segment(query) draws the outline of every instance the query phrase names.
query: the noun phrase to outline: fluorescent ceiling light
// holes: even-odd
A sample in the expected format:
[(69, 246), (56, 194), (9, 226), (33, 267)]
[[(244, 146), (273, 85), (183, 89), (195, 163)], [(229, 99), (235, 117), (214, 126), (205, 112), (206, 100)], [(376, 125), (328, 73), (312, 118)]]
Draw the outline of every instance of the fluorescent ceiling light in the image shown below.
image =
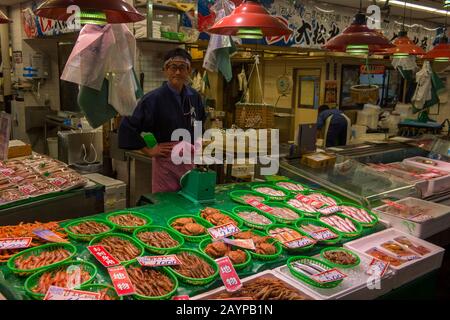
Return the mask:
[[(404, 8), (406, 5), (406, 8), (413, 9), (413, 10), (427, 12), (439, 15), (450, 15), (450, 12), (432, 7), (421, 5), (416, 4), (408, 2), (395, 0), (390, 0), (389, 3), (391, 5)], [(384, 0), (378, 0), (378, 2), (384, 3), (388, 1)]]

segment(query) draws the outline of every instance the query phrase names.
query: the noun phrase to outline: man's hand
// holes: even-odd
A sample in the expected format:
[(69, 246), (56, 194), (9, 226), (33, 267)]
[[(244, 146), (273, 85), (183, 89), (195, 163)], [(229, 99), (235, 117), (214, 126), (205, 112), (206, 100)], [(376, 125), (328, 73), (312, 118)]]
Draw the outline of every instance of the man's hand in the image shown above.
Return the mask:
[(150, 157), (164, 157), (166, 158), (171, 156), (171, 154), (173, 146), (172, 144), (166, 144), (162, 143), (157, 145), (154, 148), (150, 148), (146, 147), (141, 150), (143, 152)]

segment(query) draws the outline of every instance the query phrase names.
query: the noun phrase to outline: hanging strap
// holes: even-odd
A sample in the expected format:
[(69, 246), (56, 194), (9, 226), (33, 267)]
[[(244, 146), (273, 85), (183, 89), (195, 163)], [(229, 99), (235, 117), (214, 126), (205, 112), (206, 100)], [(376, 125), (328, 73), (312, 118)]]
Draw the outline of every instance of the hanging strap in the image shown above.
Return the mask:
[(258, 83), (261, 95), (262, 104), (266, 104), (264, 100), (264, 96), (262, 86), (261, 78), (259, 70), (259, 65), (260, 61), (259, 59), (259, 55), (254, 55), (255, 62), (253, 66), (252, 67), (247, 83), (246, 87), (240, 101), (242, 104), (244, 101), (244, 99), (249, 89), (249, 85), (251, 81), (251, 78), (256, 67), (256, 71), (258, 79)]

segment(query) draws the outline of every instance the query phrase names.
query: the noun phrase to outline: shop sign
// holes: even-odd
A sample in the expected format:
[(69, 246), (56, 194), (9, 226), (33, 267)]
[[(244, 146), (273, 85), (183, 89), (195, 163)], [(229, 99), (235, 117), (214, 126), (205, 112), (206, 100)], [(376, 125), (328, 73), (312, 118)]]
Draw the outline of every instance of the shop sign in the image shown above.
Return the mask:
[(226, 256), (215, 260), (217, 263), (219, 267), (219, 273), (227, 291), (229, 292), (233, 292), (239, 290), (242, 286), (242, 284), (235, 270), (229, 257)]
[(382, 65), (361, 65), (360, 68), (360, 73), (363, 74), (370, 74), (374, 75), (379, 74), (384, 74), (385, 72), (386, 67)]

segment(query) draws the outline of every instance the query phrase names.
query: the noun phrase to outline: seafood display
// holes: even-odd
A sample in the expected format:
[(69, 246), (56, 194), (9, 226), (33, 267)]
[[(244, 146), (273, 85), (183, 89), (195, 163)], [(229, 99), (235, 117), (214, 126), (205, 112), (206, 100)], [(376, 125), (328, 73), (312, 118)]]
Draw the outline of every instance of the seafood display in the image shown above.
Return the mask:
[(110, 289), (106, 288), (97, 291), (100, 295), (99, 301), (100, 300), (119, 300), (119, 299), (117, 295), (111, 295), (110, 293)]
[(368, 250), (367, 249), (366, 253), (377, 259), (390, 263), (392, 266), (396, 266), (397, 267), (401, 265), (406, 262), (406, 260), (402, 260), (390, 255), (383, 252), (376, 248), (372, 248)]
[(421, 222), (432, 219), (434, 217), (429, 214), (432, 210), (431, 208), (427, 208), (423, 206), (417, 205), (411, 205), (404, 203), (389, 202), (388, 205), (378, 208), (377, 210), (381, 211), (381, 212), (397, 216), (412, 221)]
[(240, 264), (244, 263), (247, 259), (247, 255), (244, 251), (239, 249), (235, 250), (232, 250), (231, 246), (228, 245), (222, 242), (214, 242), (207, 245), (204, 250), (205, 253), (214, 259), (220, 258), (226, 256), (228, 256), (233, 264)]
[(190, 236), (197, 236), (206, 234), (207, 231), (205, 227), (200, 224), (198, 224), (194, 218), (189, 218), (185, 217), (187, 218), (179, 218), (172, 222), (171, 225), (173, 228), (183, 234)]
[(189, 252), (182, 252), (177, 254), (177, 256), (183, 264), (172, 266), (173, 269), (180, 274), (186, 277), (195, 278), (207, 278), (214, 275), (215, 271), (211, 265), (199, 256)]
[(275, 189), (270, 187), (259, 187), (254, 189), (257, 192), (270, 196), (281, 197), (286, 196), (286, 193), (280, 190)]
[(244, 220), (245, 220), (251, 223), (262, 225), (269, 225), (273, 222), (269, 219), (263, 215), (255, 211), (242, 211), (237, 214), (237, 215)]
[[(50, 286), (56, 286), (66, 288), (68, 283), (69, 278), (69, 274), (66, 267), (62, 267), (55, 270), (44, 272), (39, 278), (35, 287), (30, 289), (35, 293), (46, 294)], [(90, 275), (81, 265), (80, 269), (81, 269), (80, 283), (86, 282), (90, 279)]]
[(350, 233), (357, 232), (357, 228), (351, 220), (347, 218), (341, 218), (340, 216), (334, 215), (333, 216), (329, 216), (323, 217), (320, 218), (321, 221), (333, 227), (337, 230), (344, 233)]
[(106, 237), (94, 244), (96, 245), (101, 245), (115, 258), (120, 261), (126, 261), (131, 260), (139, 256), (141, 252), (134, 244), (127, 240), (119, 237), (114, 236)]
[(308, 197), (309, 198), (313, 200), (321, 202), (329, 206), (337, 206), (337, 202), (332, 198), (328, 196), (318, 193), (311, 193), (313, 194), (309, 194)]
[(286, 203), (288, 204), (295, 208), (304, 212), (311, 213), (316, 213), (317, 211), (314, 207), (308, 204), (302, 202), (296, 199), (291, 199)]
[(431, 252), (429, 249), (421, 245), (414, 244), (411, 240), (404, 236), (399, 237), (395, 238), (394, 239), (394, 240), (407, 248), (422, 256), (427, 254)]
[(24, 194), (31, 196), (37, 196), (49, 193), (60, 191), (60, 189), (45, 181), (41, 180), (42, 181), (36, 181), (29, 183), (25, 184), (21, 184), (18, 188), (18, 190)]
[(237, 227), (238, 223), (236, 221), (227, 215), (223, 214), (220, 210), (213, 208), (206, 208), (201, 211), (201, 217), (216, 226), (224, 225), (225, 224), (232, 223), (236, 225)]
[(246, 194), (248, 195), (244, 195), (240, 196), (241, 199), (245, 201), (251, 200), (255, 200), (259, 202), (262, 202), (266, 200), (262, 197), (257, 196), (253, 194)]
[(83, 177), (76, 172), (76, 171), (69, 169), (61, 172), (52, 173), (49, 175), (47, 179), (50, 183), (59, 187), (62, 189), (70, 189), (84, 185), (89, 181)]
[(22, 200), (28, 198), (28, 196), (22, 193), (19, 189), (15, 188), (10, 188), (12, 189), (7, 189), (0, 191), (0, 204), (3, 204), (17, 201)]
[(127, 268), (127, 272), (132, 283), (135, 288), (137, 293), (144, 296), (154, 297), (158, 297), (163, 296), (171, 292), (174, 288), (174, 284), (170, 278), (167, 275), (152, 268), (146, 268), (131, 266)]
[(14, 260), (15, 268), (22, 270), (29, 270), (38, 268), (50, 265), (57, 262), (64, 260), (70, 256), (70, 252), (64, 249), (60, 248), (60, 249), (51, 250), (47, 250), (36, 254), (32, 254), (26, 257), (24, 255), (20, 256)]
[(366, 210), (354, 207), (343, 205), (345, 206), (340, 206), (340, 209), (342, 214), (354, 219), (355, 220), (362, 223), (372, 223), (374, 219), (373, 218)]
[(292, 262), (291, 265), (295, 270), (299, 272), (308, 277), (310, 277), (321, 273), (329, 270), (330, 269), (319, 264), (309, 260), (304, 259), (306, 260), (300, 260)]
[(419, 259), (420, 257), (416, 255), (412, 252), (404, 248), (399, 244), (394, 242), (395, 241), (388, 241), (380, 245), (382, 248), (390, 252), (396, 256), (398, 258), (404, 260), (410, 260)]
[(272, 238), (267, 236), (265, 237), (254, 234), (252, 231), (244, 231), (234, 235), (234, 238), (239, 239), (252, 239), (255, 245), (257, 254), (268, 255), (272, 255), (276, 253), (277, 249), (272, 243), (268, 242), (268, 241)]
[(269, 231), (269, 235), (273, 237), (281, 242), (286, 242), (294, 240), (299, 238), (303, 236), (298, 232), (293, 229), (289, 228), (274, 228)]
[(170, 248), (175, 247), (179, 245), (179, 242), (171, 237), (171, 235), (165, 231), (143, 231), (145, 232), (140, 232), (136, 235), (138, 239), (139, 239), (147, 245), (159, 248)]
[(274, 207), (276, 206), (272, 207), (273, 210), (269, 213), (277, 217), (287, 220), (296, 220), (300, 218), (300, 216), (294, 211), (288, 208), (282, 207)]
[(324, 252), (323, 256), (328, 260), (335, 264), (344, 265), (352, 265), (356, 263), (357, 262), (357, 258), (351, 254), (348, 253), (342, 250), (329, 250), (325, 252)]
[(118, 225), (126, 227), (133, 227), (142, 226), (146, 224), (147, 222), (146, 220), (131, 213), (125, 213), (123, 214), (119, 214), (109, 217), (109, 220), (115, 224)]
[(111, 229), (109, 226), (103, 223), (95, 221), (87, 221), (68, 227), (68, 230), (75, 234), (80, 235), (93, 235), (102, 233), (110, 231)]
[(298, 184), (290, 182), (279, 182), (275, 184), (279, 187), (284, 188), (288, 190), (296, 192), (300, 192), (306, 190), (301, 184)]

